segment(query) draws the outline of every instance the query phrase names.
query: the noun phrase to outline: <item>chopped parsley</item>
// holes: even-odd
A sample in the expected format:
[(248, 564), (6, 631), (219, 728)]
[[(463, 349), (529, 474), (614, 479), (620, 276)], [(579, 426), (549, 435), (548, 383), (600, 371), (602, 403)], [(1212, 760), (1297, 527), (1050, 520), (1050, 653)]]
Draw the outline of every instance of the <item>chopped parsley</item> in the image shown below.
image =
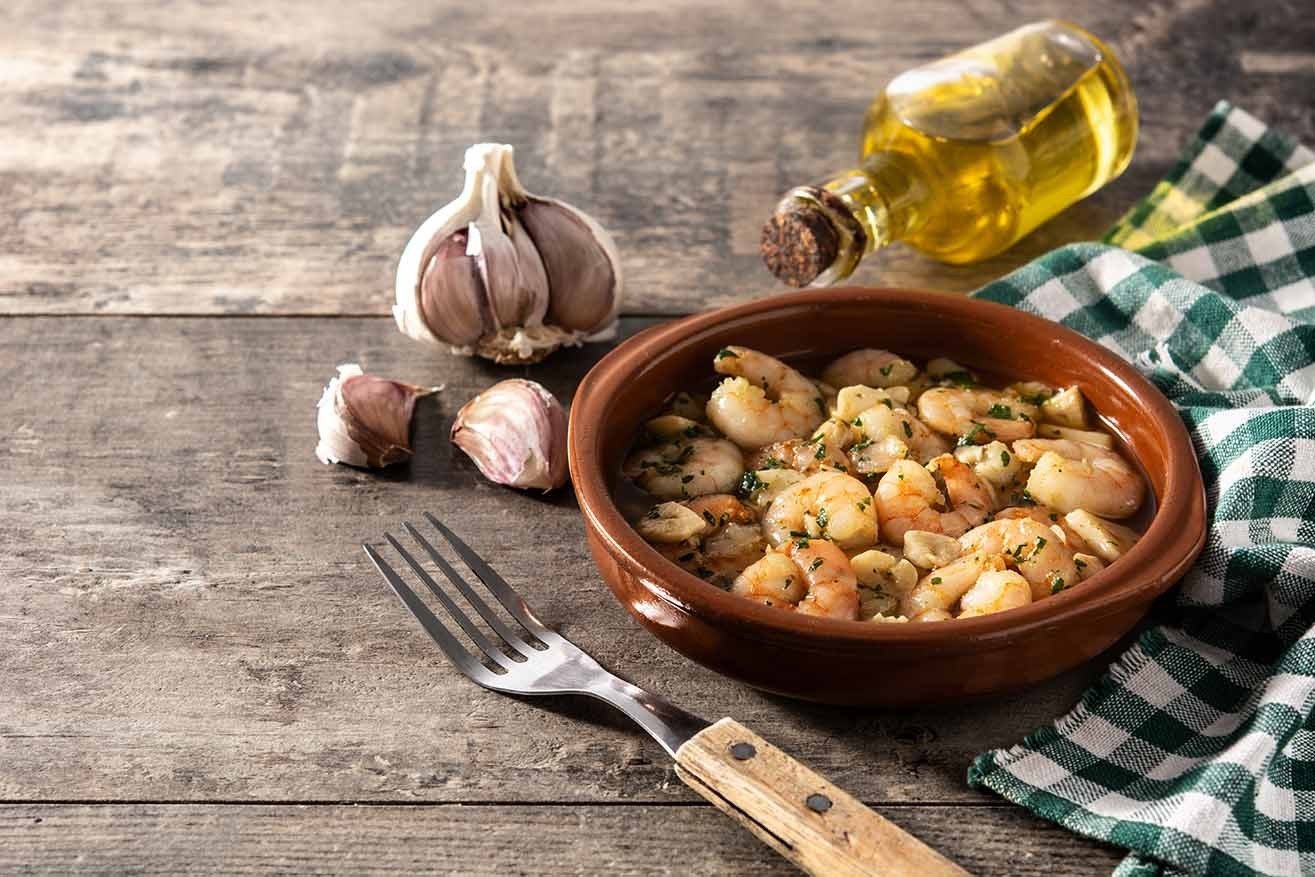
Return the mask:
[(778, 469), (785, 468), (784, 461), (778, 458), (769, 457), (763, 464), (763, 469)]
[(690, 474), (682, 476), (681, 481), (682, 484), (687, 484), (694, 480), (695, 475)]
[(1011, 406), (999, 403), (992, 404), (987, 412), (987, 416), (993, 418), (1011, 420), (1014, 416)]
[(1052, 397), (1054, 393), (1046, 392), (1039, 392), (1035, 393), (1019, 393), (1018, 396), (1024, 402), (1031, 405), (1038, 406), (1042, 404)]
[(850, 448), (851, 452), (861, 451), (872, 444), (872, 439), (865, 439), (855, 444)]
[(658, 506), (654, 506), (646, 513), (646, 518), (651, 519), (658, 519), (662, 516)]
[(824, 459), (826, 455), (826, 446), (824, 441), (819, 441), (817, 450), (813, 457), (819, 461)]
[(958, 371), (949, 372), (941, 376), (940, 381), (946, 383), (961, 387), (971, 387), (976, 385), (976, 380), (970, 373), (965, 370), (956, 370)]
[(719, 360), (727, 358), (737, 358), (740, 356), (729, 348), (722, 348), (717, 354), (715, 358)]
[(971, 428), (958, 441), (958, 446), (964, 446), (976, 444), (983, 444), (996, 438), (996, 434), (982, 423), (974, 421)]
[(1008, 451), (1001, 451), (1000, 458), (1002, 466), (1008, 466), (1011, 460), (1011, 456)]
[(910, 423), (906, 420), (902, 420), (901, 423), (905, 434), (907, 438), (913, 438), (913, 431)]
[(794, 547), (797, 549), (806, 549), (809, 544), (809, 540), (805, 535), (805, 538), (797, 539), (794, 543)]
[(704, 510), (702, 514), (703, 517), (707, 523), (713, 526), (717, 526), (717, 519), (709, 510)]
[(1039, 552), (1044, 548), (1048, 541), (1043, 537), (1037, 537), (1036, 543), (1032, 553), (1035, 554)]
[(819, 509), (815, 519), (819, 528), (821, 529), (825, 529), (828, 523), (829, 517), (827, 511), (824, 507)]
[(809, 538), (809, 534), (805, 531), (796, 530), (792, 530), (788, 532), (791, 538), (802, 539), (806, 540)]
[(934, 577), (930, 580), (933, 585), (938, 585), (942, 584), (942, 578), (938, 576), (939, 577)]
[(880, 374), (884, 377), (888, 377), (893, 369), (894, 363), (895, 362), (891, 362), (879, 368)]
[(757, 474), (754, 470), (746, 470), (742, 477), (739, 486), (739, 491), (742, 495), (749, 496), (765, 487), (766, 485)]
[(1074, 560), (1075, 566), (1079, 569), (1084, 569), (1088, 566), (1086, 562), (1080, 558), (1075, 558)]
[(851, 422), (853, 426), (860, 427), (862, 426), (862, 422), (861, 417), (855, 417)]
[(816, 570), (821, 566), (823, 562), (822, 558), (816, 558), (809, 566), (807, 571), (812, 572)]
[(1063, 577), (1057, 577), (1052, 581), (1051, 588), (1051, 594), (1057, 594), (1065, 588), (1065, 581)]
[(885, 405), (889, 409), (893, 410), (893, 401), (888, 398), (881, 400), (881, 403)]
[(684, 434), (686, 437), (693, 438), (699, 435), (701, 430), (698, 424), (692, 424), (684, 430)]

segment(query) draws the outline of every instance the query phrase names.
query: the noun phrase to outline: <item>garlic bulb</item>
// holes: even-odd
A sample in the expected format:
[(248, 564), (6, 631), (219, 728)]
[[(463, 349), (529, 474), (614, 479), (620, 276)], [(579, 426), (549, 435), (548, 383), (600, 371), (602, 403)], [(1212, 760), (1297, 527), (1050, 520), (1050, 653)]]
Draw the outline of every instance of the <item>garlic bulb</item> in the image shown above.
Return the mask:
[(450, 437), (474, 462), (484, 476), (497, 483), (522, 488), (538, 488), (547, 491), (563, 486), (568, 478), (566, 450), (567, 414), (552, 393), (538, 383), (522, 379), (510, 379), (497, 383), (468, 402), (458, 411)]
[(441, 387), (426, 388), (365, 374), (357, 364), (343, 364), (326, 388), (318, 404), (317, 423), (319, 435), (316, 455), (322, 463), (342, 463), (359, 467), (383, 467), (405, 460), (412, 455), (408, 436), (416, 399), (442, 389)]
[(394, 317), (402, 332), (415, 340), (451, 346), (457, 352), (480, 355), (502, 363), (537, 362), (560, 347), (614, 334), (623, 283), (618, 255), (610, 235), (590, 217), (568, 204), (528, 193), (515, 175), (511, 145), (485, 143), (472, 146), (464, 154), (465, 184), (459, 197), (428, 218), (415, 232), (403, 252), (397, 269)]

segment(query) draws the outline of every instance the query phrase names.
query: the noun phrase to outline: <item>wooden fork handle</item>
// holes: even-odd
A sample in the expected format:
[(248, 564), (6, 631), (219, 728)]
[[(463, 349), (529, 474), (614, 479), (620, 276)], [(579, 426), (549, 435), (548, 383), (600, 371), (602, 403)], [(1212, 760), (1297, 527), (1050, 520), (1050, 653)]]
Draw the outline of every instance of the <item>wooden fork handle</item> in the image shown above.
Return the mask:
[(810, 875), (916, 875), (920, 877), (969, 873), (731, 718), (724, 718), (685, 742), (676, 753), (677, 774), (689, 786)]

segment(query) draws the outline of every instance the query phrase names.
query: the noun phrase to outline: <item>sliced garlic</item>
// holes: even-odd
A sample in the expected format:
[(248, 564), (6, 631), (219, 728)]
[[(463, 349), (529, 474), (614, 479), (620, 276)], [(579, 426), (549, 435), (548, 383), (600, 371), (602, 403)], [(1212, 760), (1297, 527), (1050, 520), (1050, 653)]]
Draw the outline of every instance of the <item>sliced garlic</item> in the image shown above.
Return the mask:
[(904, 535), (904, 555), (913, 565), (929, 570), (937, 569), (950, 563), (959, 557), (962, 552), (962, 547), (959, 540), (940, 534), (927, 531), (909, 530)]
[(405, 460), (411, 456), (409, 432), (416, 399), (439, 390), (443, 387), (426, 388), (365, 374), (358, 364), (341, 364), (322, 395), (317, 407), (318, 442), (315, 455), (323, 464), (340, 463), (360, 467), (382, 467)]
[(1090, 549), (1090, 553), (1107, 563), (1112, 563), (1130, 550), (1140, 537), (1136, 531), (1093, 514), (1087, 511), (1079, 509), (1064, 515), (1064, 522), (1085, 541)]
[(511, 145), (484, 143), (469, 147), (464, 158), (465, 182), (461, 195), (422, 223), (404, 249), (397, 269), (394, 316), (401, 331), (414, 339), (505, 362), (535, 362), (562, 346), (614, 335), (622, 288), (619, 258), (611, 238), (597, 222), (571, 205), (527, 193), (516, 176)]
[(451, 432), (451, 440), (471, 458), (484, 476), (495, 483), (521, 488), (535, 488), (547, 491), (563, 486), (568, 478), (566, 447), (567, 414), (551, 392), (536, 382), (522, 379), (509, 379), (498, 383), (473, 398), (458, 411)]

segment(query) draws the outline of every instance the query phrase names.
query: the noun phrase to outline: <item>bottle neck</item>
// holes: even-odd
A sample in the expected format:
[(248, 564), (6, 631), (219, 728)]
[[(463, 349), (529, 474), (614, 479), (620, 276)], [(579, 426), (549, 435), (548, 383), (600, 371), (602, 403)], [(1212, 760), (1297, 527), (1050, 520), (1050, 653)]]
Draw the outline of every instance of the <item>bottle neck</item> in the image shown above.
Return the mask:
[(817, 185), (798, 187), (787, 192), (764, 232), (763, 253), (770, 268), (783, 280), (795, 286), (826, 286), (848, 277), (867, 254), (914, 231), (922, 222), (920, 204), (925, 190), (918, 178), (907, 169), (907, 159), (895, 153), (877, 152), (865, 159), (861, 166), (840, 172)]

